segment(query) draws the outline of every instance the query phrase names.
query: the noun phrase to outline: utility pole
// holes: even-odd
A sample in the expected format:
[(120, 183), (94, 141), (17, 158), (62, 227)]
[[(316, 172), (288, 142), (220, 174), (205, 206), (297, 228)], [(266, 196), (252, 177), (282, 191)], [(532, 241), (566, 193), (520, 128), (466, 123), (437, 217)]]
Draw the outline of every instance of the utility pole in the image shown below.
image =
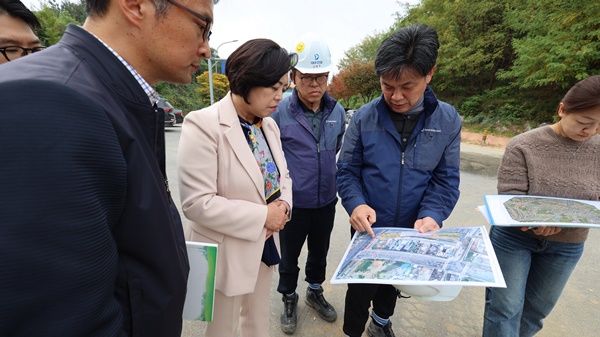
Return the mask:
[[(214, 104), (214, 97), (213, 78), (213, 71), (212, 69), (213, 65), (213, 61), (226, 61), (223, 59), (217, 59), (212, 57), (208, 59), (208, 61), (209, 82), (210, 96), (210, 101), (211, 105)], [(223, 43), (220, 44), (215, 50), (215, 54), (219, 55), (218, 54), (218, 49), (223, 45), (229, 43), (237, 42), (239, 40), (235, 40), (227, 41)]]

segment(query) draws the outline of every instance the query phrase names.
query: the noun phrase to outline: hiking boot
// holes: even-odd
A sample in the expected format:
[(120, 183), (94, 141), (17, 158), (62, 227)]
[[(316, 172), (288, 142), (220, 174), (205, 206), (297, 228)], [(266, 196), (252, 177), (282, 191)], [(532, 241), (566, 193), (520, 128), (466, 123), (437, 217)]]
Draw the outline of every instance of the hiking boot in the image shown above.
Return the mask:
[(392, 322), (390, 321), (385, 325), (384, 326), (380, 326), (376, 324), (373, 320), (371, 320), (369, 325), (367, 328), (367, 335), (370, 337), (395, 337), (395, 335), (392, 329)]
[(297, 323), (297, 305), (299, 296), (295, 292), (291, 295), (283, 295), (282, 300), (284, 303), (284, 310), (280, 317), (281, 328), (284, 333), (289, 334), (293, 334), (295, 331)]
[(316, 290), (312, 290), (311, 288), (307, 288), (305, 302), (307, 305), (317, 310), (320, 317), (326, 321), (331, 322), (335, 321), (337, 318), (337, 313), (333, 306), (326, 301), (323, 295), (323, 289), (322, 287)]

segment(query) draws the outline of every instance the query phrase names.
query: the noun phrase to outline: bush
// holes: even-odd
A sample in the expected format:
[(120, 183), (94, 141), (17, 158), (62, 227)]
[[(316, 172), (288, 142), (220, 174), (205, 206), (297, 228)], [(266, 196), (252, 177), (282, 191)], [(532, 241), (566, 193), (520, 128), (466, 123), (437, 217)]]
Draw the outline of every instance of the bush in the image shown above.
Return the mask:
[(160, 97), (165, 98), (176, 108), (182, 110), (184, 115), (194, 110), (198, 110), (203, 108), (207, 105), (202, 100), (196, 91), (199, 86), (194, 80), (190, 85), (179, 85), (167, 83), (159, 83), (154, 87)]

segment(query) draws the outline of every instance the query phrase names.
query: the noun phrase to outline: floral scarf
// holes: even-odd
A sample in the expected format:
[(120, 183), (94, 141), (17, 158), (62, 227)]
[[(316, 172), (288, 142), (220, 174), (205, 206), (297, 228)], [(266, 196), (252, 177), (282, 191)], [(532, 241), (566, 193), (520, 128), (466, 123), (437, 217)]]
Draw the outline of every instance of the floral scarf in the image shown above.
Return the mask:
[(258, 119), (254, 124), (250, 124), (244, 120), (240, 118), (240, 121), (250, 148), (253, 153), (259, 167), (263, 176), (265, 191), (265, 197), (268, 203), (273, 200), (277, 199), (280, 195), (280, 175), (267, 142), (262, 131), (262, 119)]
[[(265, 196), (267, 203), (277, 200), (281, 196), (280, 187), (280, 175), (267, 142), (262, 131), (262, 119), (256, 119), (254, 124), (249, 123), (240, 117), (239, 119), (247, 141), (263, 176), (264, 184)], [(277, 265), (281, 260), (272, 235), (265, 242), (261, 260), (264, 263), (268, 266)]]

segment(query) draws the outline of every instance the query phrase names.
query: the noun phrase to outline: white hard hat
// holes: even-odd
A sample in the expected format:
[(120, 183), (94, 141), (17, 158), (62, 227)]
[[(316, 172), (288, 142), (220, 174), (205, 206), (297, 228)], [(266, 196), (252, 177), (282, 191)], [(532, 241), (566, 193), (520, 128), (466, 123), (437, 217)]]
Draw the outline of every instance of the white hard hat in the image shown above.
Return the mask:
[(309, 35), (301, 39), (294, 45), (293, 52), (298, 53), (298, 61), (295, 68), (302, 73), (307, 74), (323, 73), (331, 71), (331, 56), (328, 45), (324, 42), (320, 40), (311, 38)]
[(394, 285), (401, 293), (401, 295), (408, 296), (415, 298), (428, 300), (435, 301), (451, 301), (458, 295), (462, 288), (462, 286), (445, 286), (413, 285)]

